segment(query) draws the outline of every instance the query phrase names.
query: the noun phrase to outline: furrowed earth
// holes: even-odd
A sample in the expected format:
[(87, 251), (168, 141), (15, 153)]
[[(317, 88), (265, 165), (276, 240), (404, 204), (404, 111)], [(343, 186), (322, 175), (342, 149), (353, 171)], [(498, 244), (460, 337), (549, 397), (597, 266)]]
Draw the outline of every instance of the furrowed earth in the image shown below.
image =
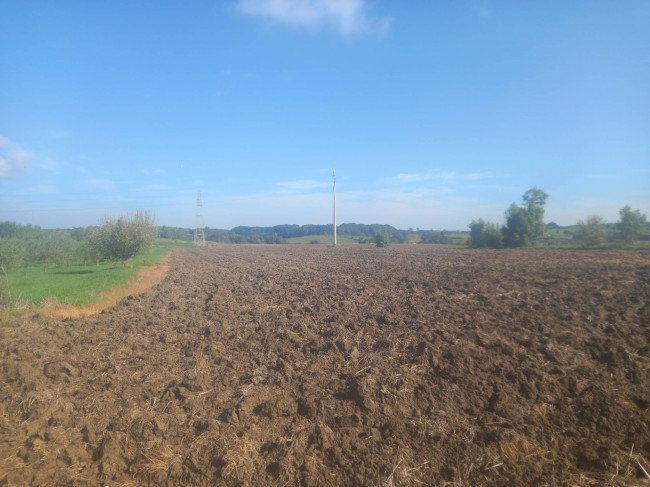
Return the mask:
[(650, 253), (646, 251), (475, 251), (430, 245), (370, 246), (224, 246), (175, 250), (170, 260), (170, 272), (162, 282), (141, 295), (131, 295), (96, 316), (62, 319), (35, 315), (0, 324), (0, 485), (269, 485), (333, 486), (340, 485), (648, 485), (650, 452)]

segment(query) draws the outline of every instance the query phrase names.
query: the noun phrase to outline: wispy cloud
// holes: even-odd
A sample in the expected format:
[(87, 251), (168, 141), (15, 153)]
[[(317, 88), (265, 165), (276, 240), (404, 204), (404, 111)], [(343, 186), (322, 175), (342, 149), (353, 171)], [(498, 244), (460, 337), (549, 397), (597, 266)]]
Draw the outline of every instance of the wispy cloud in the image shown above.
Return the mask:
[(399, 173), (396, 177), (399, 182), (413, 182), (429, 180), (435, 180), (450, 181), (454, 180), (459, 181), (474, 181), (484, 179), (491, 177), (490, 173), (459, 173), (451, 171), (444, 171), (435, 173), (431, 172), (425, 173)]
[(151, 176), (159, 176), (164, 175), (166, 174), (166, 170), (162, 169), (150, 169), (146, 168), (141, 170), (141, 171), (144, 175)]
[(427, 180), (432, 178), (432, 175), (428, 173), (424, 174), (419, 174), (399, 173), (401, 174), (397, 174), (397, 179), (401, 181), (407, 182), (411, 182)]
[(368, 14), (365, 0), (238, 0), (237, 6), (239, 10), (246, 14), (258, 17), (270, 21), (295, 27), (309, 29), (332, 28), (344, 36), (350, 36), (371, 33), (385, 34), (390, 30), (391, 19), (387, 17), (380, 19), (372, 19)]
[(0, 136), (0, 178), (5, 178), (14, 177), (18, 175), (21, 169), (27, 169), (27, 163), (33, 158), (32, 154), (23, 149), (6, 137)]
[(101, 190), (109, 192), (114, 192), (118, 189), (117, 185), (114, 181), (107, 179), (89, 179), (80, 181), (81, 188), (90, 189)]
[(175, 188), (171, 185), (163, 183), (150, 183), (144, 185), (140, 190), (148, 195), (157, 195), (161, 193), (166, 194), (170, 194)]
[[(342, 191), (337, 194), (339, 222), (377, 223), (387, 223), (400, 228), (417, 227), (435, 229), (465, 229), (472, 218), (476, 218), (479, 202), (474, 198), (454, 196), (445, 188), (435, 189), (420, 188), (409, 190), (402, 188), (383, 188), (374, 190)], [(254, 194), (223, 197), (213, 201), (208, 196), (204, 200), (206, 224), (216, 228), (229, 228), (239, 225), (274, 225), (284, 223), (306, 224), (311, 223), (330, 223), (332, 216), (331, 212), (332, 196), (327, 192), (300, 193), (284, 192), (263, 192)], [(496, 205), (492, 208), (482, 204), (480, 214), (485, 218), (500, 219), (503, 214), (503, 204)], [(210, 208), (237, 208), (237, 213), (212, 212)]]
[(316, 189), (322, 189), (330, 187), (331, 183), (327, 182), (312, 180), (297, 180), (295, 181), (278, 182), (277, 185), (283, 188), (291, 190), (297, 190), (304, 191)]
[(448, 180), (467, 180), (474, 181), (491, 177), (488, 173), (458, 173), (453, 171), (451, 172), (441, 172), (433, 176), (437, 179)]

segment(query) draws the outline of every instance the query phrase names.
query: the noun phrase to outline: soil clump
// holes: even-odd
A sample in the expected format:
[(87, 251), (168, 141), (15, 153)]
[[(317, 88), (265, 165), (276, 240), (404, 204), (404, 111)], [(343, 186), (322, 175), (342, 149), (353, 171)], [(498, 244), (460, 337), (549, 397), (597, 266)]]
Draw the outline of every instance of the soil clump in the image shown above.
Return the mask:
[(640, 251), (474, 251), (434, 245), (401, 245), (382, 249), (367, 245), (328, 248), (323, 246), (224, 246), (174, 250), (166, 279), (141, 295), (131, 295), (96, 316), (60, 319), (44, 316), (25, 317), (0, 325), (0, 485), (294, 485), (313, 486), (358, 485), (645, 485), (650, 459), (650, 252)]

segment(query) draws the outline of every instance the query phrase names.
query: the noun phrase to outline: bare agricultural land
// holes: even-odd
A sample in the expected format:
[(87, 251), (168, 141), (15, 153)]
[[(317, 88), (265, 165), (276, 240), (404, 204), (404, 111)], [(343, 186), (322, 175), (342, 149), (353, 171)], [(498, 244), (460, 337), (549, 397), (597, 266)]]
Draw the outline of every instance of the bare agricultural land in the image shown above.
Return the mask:
[(178, 250), (173, 253), (167, 279), (144, 294), (130, 296), (97, 316), (62, 320), (36, 316), (0, 324), (0, 485), (321, 485), (643, 485), (650, 469), (650, 257), (649, 251), (475, 251), (423, 245), (402, 245), (382, 249), (367, 245), (328, 248), (321, 246), (222, 246)]

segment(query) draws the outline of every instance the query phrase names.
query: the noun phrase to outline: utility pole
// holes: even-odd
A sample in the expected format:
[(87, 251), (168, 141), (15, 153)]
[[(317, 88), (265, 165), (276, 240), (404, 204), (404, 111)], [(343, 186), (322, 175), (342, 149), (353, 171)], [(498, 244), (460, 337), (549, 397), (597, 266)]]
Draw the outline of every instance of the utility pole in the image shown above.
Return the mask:
[(336, 211), (336, 178), (335, 167), (334, 165), (333, 174), (333, 246), (336, 247), (337, 245), (337, 234)]
[(194, 236), (194, 242), (195, 246), (206, 246), (205, 237), (203, 217), (203, 208), (202, 203), (201, 192), (198, 190), (197, 195), (196, 221)]

